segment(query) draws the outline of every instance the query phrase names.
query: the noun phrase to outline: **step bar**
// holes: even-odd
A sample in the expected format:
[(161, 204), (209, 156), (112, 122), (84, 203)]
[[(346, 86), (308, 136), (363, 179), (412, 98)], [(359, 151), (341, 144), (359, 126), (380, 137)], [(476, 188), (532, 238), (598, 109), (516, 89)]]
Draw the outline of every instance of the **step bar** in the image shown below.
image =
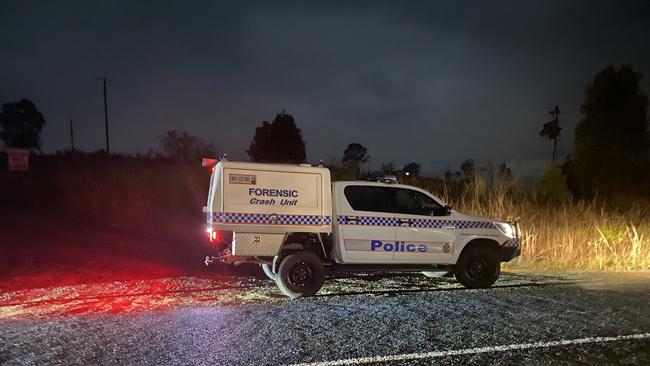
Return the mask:
[(421, 271), (430, 272), (448, 272), (452, 270), (452, 266), (448, 265), (436, 265), (402, 264), (325, 264), (325, 269), (334, 272), (423, 272)]

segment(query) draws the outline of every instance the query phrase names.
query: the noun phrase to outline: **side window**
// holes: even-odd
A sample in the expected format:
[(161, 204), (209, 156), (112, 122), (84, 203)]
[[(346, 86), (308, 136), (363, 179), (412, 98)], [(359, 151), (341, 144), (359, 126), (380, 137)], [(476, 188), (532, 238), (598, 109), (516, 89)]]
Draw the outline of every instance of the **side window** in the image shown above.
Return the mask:
[(399, 188), (395, 189), (396, 213), (416, 215), (437, 216), (445, 215), (446, 209), (430, 197), (420, 192), (414, 190)]
[(344, 194), (348, 202), (354, 211), (386, 212), (394, 212), (394, 197), (390, 189), (385, 187), (352, 185), (345, 187)]

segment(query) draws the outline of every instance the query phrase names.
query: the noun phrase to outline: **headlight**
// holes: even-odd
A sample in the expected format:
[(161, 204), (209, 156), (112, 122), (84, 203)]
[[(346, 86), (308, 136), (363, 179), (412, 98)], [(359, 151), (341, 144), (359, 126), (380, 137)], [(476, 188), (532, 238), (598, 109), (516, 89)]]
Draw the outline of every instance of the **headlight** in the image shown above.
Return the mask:
[(515, 228), (512, 224), (500, 222), (494, 222), (494, 224), (501, 233), (505, 236), (509, 238), (514, 238), (515, 236)]

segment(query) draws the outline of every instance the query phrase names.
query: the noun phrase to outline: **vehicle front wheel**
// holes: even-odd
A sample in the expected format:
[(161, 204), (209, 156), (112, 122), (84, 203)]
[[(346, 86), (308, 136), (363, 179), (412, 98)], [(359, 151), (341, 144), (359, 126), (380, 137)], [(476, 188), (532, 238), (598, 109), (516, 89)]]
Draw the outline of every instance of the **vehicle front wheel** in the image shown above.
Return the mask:
[(315, 295), (324, 283), (324, 268), (321, 260), (316, 254), (306, 251), (301, 251), (286, 256), (281, 262), (276, 277), (276, 283), (282, 292), (289, 297), (293, 299)]
[(265, 263), (260, 264), (260, 265), (263, 271), (268, 278), (274, 281), (276, 280), (276, 276), (273, 272), (272, 269), (271, 264)]
[(468, 288), (486, 288), (491, 286), (498, 278), (500, 274), (500, 263), (498, 254), (492, 249), (488, 247), (475, 246), (468, 249), (462, 253), (457, 263), (454, 274), (457, 280), (464, 286)]

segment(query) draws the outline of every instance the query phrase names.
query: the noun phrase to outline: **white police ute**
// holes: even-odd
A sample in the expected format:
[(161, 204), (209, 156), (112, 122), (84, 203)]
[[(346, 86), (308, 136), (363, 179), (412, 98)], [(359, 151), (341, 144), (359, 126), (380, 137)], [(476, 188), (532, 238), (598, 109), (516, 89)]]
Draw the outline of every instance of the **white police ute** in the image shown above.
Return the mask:
[(215, 253), (205, 259), (206, 266), (218, 260), (227, 263), (259, 263), (267, 276), (275, 281), (282, 292), (292, 298), (315, 295), (322, 286), (328, 271), (420, 271), (428, 277), (451, 273), (467, 288), (483, 288), (491, 286), (500, 275), (500, 262), (509, 261), (520, 254), (520, 237), (518, 224), (464, 215), (452, 209), (427, 191), (414, 187), (394, 183), (390, 180), (383, 182), (353, 181), (331, 182), (328, 168), (307, 165), (269, 164), (206, 160), (203, 165), (213, 165), (207, 204), (203, 211), (207, 217), (207, 235)]

